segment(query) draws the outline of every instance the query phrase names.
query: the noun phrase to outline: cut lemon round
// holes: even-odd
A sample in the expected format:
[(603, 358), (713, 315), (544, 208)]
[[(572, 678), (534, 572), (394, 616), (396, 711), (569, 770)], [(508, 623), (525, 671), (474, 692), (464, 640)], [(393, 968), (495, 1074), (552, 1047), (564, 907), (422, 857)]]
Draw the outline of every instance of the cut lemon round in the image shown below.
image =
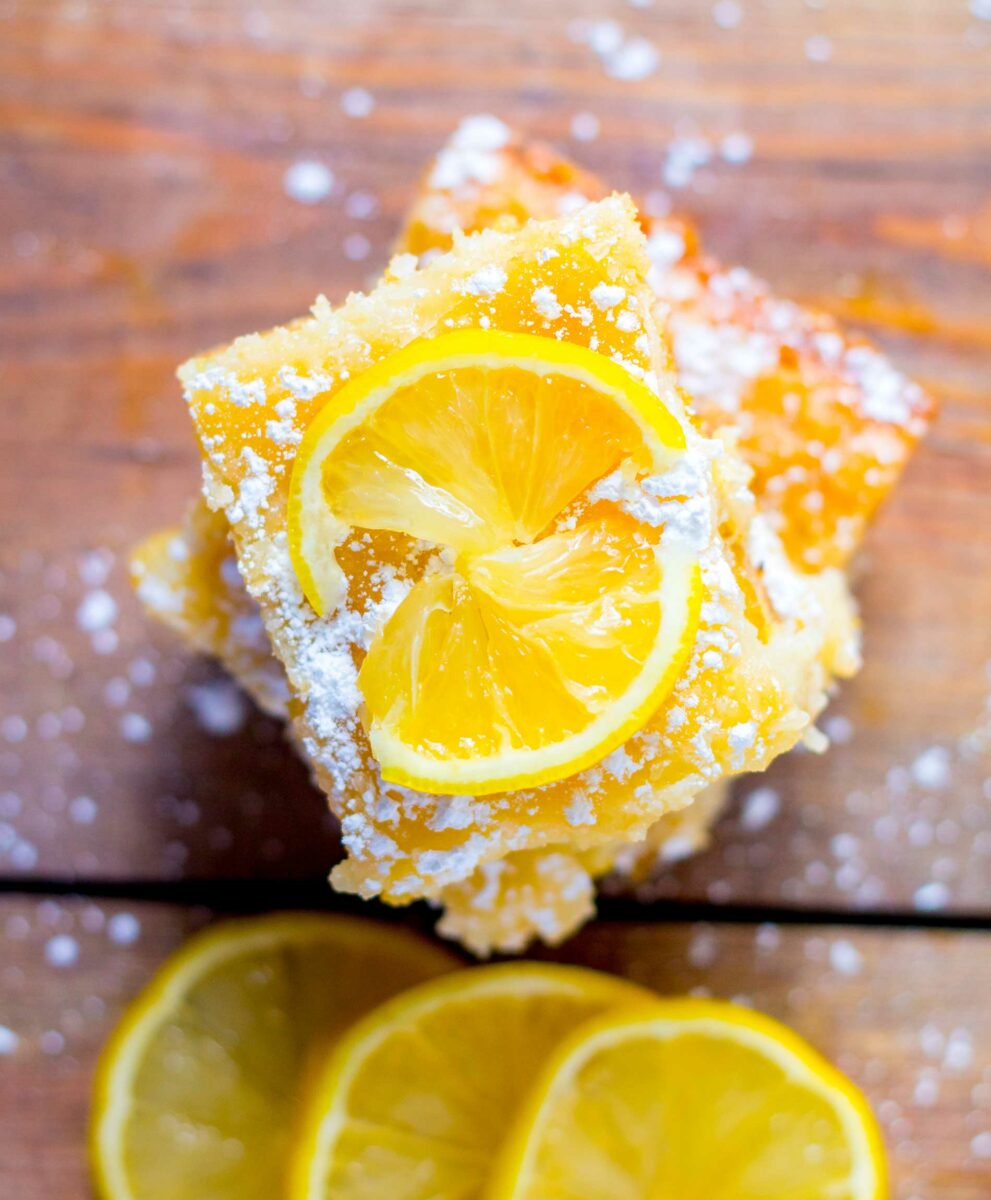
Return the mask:
[(401, 989), (452, 969), (457, 961), (425, 941), (369, 921), (317, 915), (289, 914), (222, 923), (191, 939), (165, 966), (129, 1009), (103, 1053), (96, 1075), (90, 1133), (91, 1162), (99, 1194), (106, 1200), (262, 1200), (285, 1194), (290, 1141), (304, 1079), (313, 1055), (324, 1056), (328, 1046), (355, 1018)]
[(380, 1007), (340, 1040), (313, 1088), (296, 1151), (291, 1200), (467, 1200), (482, 1195), (498, 1145), (539, 1069), (561, 1039), (582, 1022), (618, 1006), (647, 1003), (650, 994), (622, 980), (577, 968), (530, 964), (475, 968), (422, 986)]
[(673, 470), (686, 452), (685, 431), (655, 393), (610, 358), (574, 344), (529, 335), (470, 329), (412, 343), (344, 386), (312, 419), (295, 457), (288, 507), (289, 550), (303, 590), (318, 614), (341, 616), (370, 579), (377, 579), (381, 600), (391, 579), (399, 606), (379, 604), (358, 677), (371, 749), (385, 780), (433, 793), (487, 794), (553, 782), (599, 761), (645, 724), (671, 690), (687, 661), (698, 627), (701, 591), (697, 549), (664, 533), (672, 514), (685, 499)]
[(659, 1001), (640, 1013), (606, 1016), (577, 1031), (551, 1058), (505, 1142), (487, 1195), (490, 1200), (563, 1200), (580, 1196), (608, 1200), (880, 1200), (887, 1193), (884, 1154), (879, 1129), (861, 1092), (792, 1031), (767, 1017), (724, 1002)]

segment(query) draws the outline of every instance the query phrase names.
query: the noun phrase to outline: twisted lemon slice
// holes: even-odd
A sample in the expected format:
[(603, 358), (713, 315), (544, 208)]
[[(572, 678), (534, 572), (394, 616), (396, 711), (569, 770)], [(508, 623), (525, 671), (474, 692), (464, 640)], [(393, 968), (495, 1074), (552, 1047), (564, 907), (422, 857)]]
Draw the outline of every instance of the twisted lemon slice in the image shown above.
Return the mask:
[[(655, 504), (639, 483), (670, 472), (686, 449), (684, 430), (651, 390), (614, 361), (574, 344), (528, 335), (471, 329), (413, 343), (344, 386), (313, 419), (300, 445), (292, 475), (288, 517), (290, 552), (304, 592), (318, 614), (334, 614), (347, 604), (347, 585), (335, 552), (365, 543), (373, 571), (376, 541), (367, 531), (388, 531), (393, 558), (396, 534), (406, 539), (419, 576), (400, 606), (372, 637), (359, 677), (371, 747), (386, 780), (430, 792), (486, 794), (552, 782), (597, 762), (643, 725), (674, 685), (685, 663), (698, 626), (701, 586), (696, 552), (664, 537), (665, 516), (679, 497)], [(594, 483), (617, 472), (618, 483), (596, 495)]]

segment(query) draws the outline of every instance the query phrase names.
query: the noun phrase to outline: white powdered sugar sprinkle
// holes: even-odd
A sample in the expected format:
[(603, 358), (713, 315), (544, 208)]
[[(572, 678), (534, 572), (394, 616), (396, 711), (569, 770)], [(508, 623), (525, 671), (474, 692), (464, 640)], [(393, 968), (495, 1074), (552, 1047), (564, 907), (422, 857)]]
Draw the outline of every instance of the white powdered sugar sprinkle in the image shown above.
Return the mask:
[(549, 320), (554, 320), (561, 316), (562, 309), (557, 297), (553, 290), (547, 286), (539, 286), (532, 292), (532, 301), (535, 309), (540, 315)]
[(258, 528), (261, 523), (261, 513), (268, 508), (268, 502), (275, 485), (267, 463), (251, 447), (245, 446), (240, 455), (247, 467), (247, 473), (240, 483), (237, 502), (228, 513), (231, 524), (237, 524), (243, 521), (253, 528)]
[(447, 145), (438, 156), (429, 180), (431, 188), (454, 189), (470, 183), (491, 184), (498, 178), (501, 167), (498, 151), (511, 140), (510, 130), (502, 121), (491, 115), (484, 114), (467, 117), (462, 121)]
[(627, 297), (627, 290), (621, 286), (600, 283), (591, 289), (591, 298), (596, 307), (602, 310), (608, 310), (620, 304)]
[(463, 282), (463, 290), (474, 295), (490, 298), (502, 291), (507, 281), (507, 274), (501, 267), (490, 265), (478, 269)]
[(664, 527), (662, 542), (666, 545), (678, 545), (697, 553), (709, 545), (712, 538), (711, 465), (704, 445), (686, 452), (669, 471), (631, 482), (619, 469), (600, 480), (589, 490), (588, 497), (592, 503), (603, 500), (615, 503), (636, 520), (653, 527)]

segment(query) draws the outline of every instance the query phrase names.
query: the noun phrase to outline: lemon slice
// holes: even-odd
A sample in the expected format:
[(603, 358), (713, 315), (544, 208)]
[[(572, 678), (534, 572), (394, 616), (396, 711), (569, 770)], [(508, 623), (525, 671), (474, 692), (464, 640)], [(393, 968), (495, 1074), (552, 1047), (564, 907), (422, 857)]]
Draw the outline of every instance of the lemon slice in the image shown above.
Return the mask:
[(99, 1194), (107, 1200), (266, 1200), (285, 1194), (290, 1137), (302, 1083), (312, 1053), (323, 1050), (354, 1018), (404, 987), (451, 969), (456, 960), (416, 937), (371, 922), (318, 915), (290, 914), (222, 923), (187, 942), (131, 1006), (103, 1053), (96, 1076), (90, 1134), (91, 1160)]
[(658, 1002), (642, 1013), (607, 1016), (576, 1032), (552, 1057), (506, 1141), (488, 1193), (490, 1200), (560, 1200), (581, 1196), (609, 1200), (878, 1200), (886, 1194), (886, 1173), (880, 1132), (860, 1091), (795, 1034), (774, 1020), (726, 1003), (688, 1000)]
[(377, 532), (395, 558), (396, 537), (406, 538), (414, 569), (411, 589), (388, 620), (374, 630), (358, 676), (371, 748), (385, 780), (434, 793), (486, 794), (547, 783), (575, 773), (605, 756), (645, 724), (675, 684), (687, 660), (698, 626), (701, 590), (697, 555), (669, 538), (613, 487), (598, 495), (592, 485), (614, 473), (633, 497), (641, 481), (670, 471), (685, 451), (685, 431), (656, 395), (617, 363), (590, 350), (553, 339), (494, 331), (466, 330), (412, 343), (344, 386), (314, 417), (299, 446), (291, 482), (288, 515), (289, 550), (303, 590), (318, 614), (334, 614), (348, 603), (348, 582), (338, 557), (365, 546), (366, 576), (374, 574)]
[(619, 979), (576, 968), (533, 964), (476, 968), (424, 985), (378, 1008), (341, 1040), (314, 1085), (297, 1148), (291, 1196), (295, 1200), (466, 1200), (481, 1195), (497, 1147), (543, 1061), (575, 1026), (618, 1005), (644, 1004), (651, 995)]

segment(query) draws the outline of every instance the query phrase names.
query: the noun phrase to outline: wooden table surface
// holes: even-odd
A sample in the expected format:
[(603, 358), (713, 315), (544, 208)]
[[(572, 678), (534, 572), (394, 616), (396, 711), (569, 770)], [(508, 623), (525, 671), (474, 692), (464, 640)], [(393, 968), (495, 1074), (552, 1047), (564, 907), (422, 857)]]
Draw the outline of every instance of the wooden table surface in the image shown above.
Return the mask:
[[(614, 183), (693, 214), (713, 249), (866, 330), (943, 401), (940, 420), (868, 539), (859, 591), (867, 625), (867, 666), (825, 718), (837, 744), (825, 758), (793, 754), (760, 780), (744, 781), (710, 853), (669, 872), (652, 907), (610, 900), (607, 917), (560, 952), (674, 991), (697, 987), (744, 997), (791, 1021), (866, 1086), (886, 1126), (898, 1200), (974, 1200), (991, 1194), (991, 35), (988, 0), (420, 0), (185, 0), (0, 0), (0, 889), (0, 1193), (25, 1199), (86, 1197), (81, 1131), (92, 1059), (122, 1005), (184, 931), (218, 909), (335, 902), (320, 882), (336, 852), (335, 833), (274, 723), (256, 714), (215, 672), (144, 621), (124, 582), (127, 546), (177, 515), (197, 484), (197, 458), (172, 371), (194, 349), (298, 314), (322, 291), (335, 300), (379, 270), (419, 170), (463, 114), (486, 110), (557, 144)], [(305, 160), (329, 167), (334, 187), (318, 204), (294, 200), (285, 172)], [(671, 166), (690, 138), (699, 152), (687, 179)], [(50, 939), (67, 936), (78, 956), (60, 968)]]

